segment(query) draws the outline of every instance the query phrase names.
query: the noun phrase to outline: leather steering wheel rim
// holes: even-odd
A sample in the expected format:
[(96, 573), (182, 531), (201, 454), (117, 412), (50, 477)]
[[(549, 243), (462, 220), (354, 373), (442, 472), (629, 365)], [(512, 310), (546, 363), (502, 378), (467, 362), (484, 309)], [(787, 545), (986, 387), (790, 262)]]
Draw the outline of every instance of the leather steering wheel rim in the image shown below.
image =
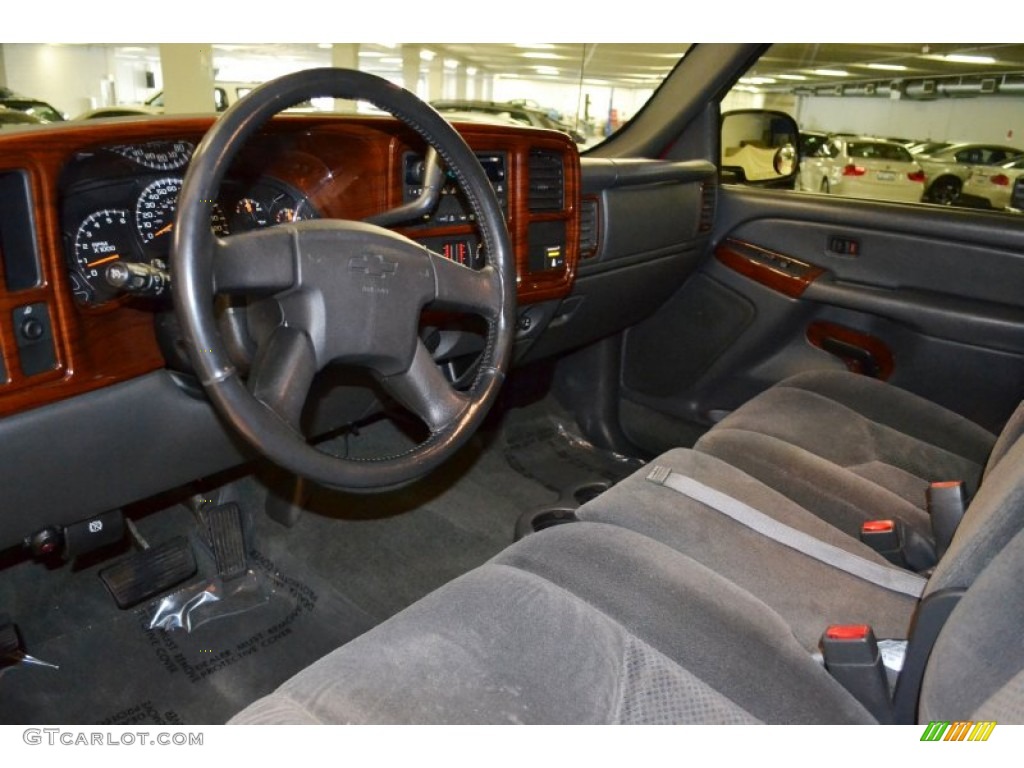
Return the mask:
[[(261, 454), (290, 471), (327, 486), (351, 490), (387, 489), (418, 479), (444, 462), (472, 435), (497, 397), (509, 364), (514, 333), (516, 302), (515, 260), (500, 206), (477, 158), (461, 136), (437, 112), (409, 92), (381, 78), (354, 70), (323, 68), (298, 72), (265, 84), (236, 103), (219, 118), (195, 150), (179, 196), (172, 260), (174, 304), (191, 364), (210, 399), (227, 423)], [(410, 240), (369, 224), (299, 222), (219, 239), (210, 227), (211, 208), (229, 165), (244, 143), (277, 112), (314, 96), (368, 101), (402, 121), (433, 147), (459, 184), (476, 218), (486, 257), (486, 267), (476, 271), (449, 262)], [(295, 397), (285, 391), (294, 379), (298, 391), (317, 370), (332, 362), (332, 327), (307, 319), (325, 306), (343, 307), (353, 299), (381, 303), (366, 304), (362, 317), (385, 317), (409, 302), (456, 308), (485, 317), (489, 330), (475, 379), (466, 393), (440, 391), (439, 374), (414, 328), (390, 329), (377, 348), (346, 353), (350, 359), (364, 361), (396, 399), (417, 404), (412, 409), (431, 430), (430, 437), (405, 453), (373, 459), (348, 459), (327, 454), (310, 445), (297, 427)], [(244, 291), (271, 285), (283, 318), (266, 344), (268, 360), (277, 355), (277, 371), (269, 376), (285, 394), (278, 398), (257, 398), (232, 364), (218, 330), (213, 301), (216, 292)], [(383, 265), (386, 279), (402, 276), (390, 300), (385, 289), (335, 285), (334, 280), (358, 281)], [(301, 284), (334, 251), (341, 251), (325, 276), (332, 288)], [(288, 311), (294, 304), (303, 307), (290, 318)], [(473, 296), (463, 302), (459, 289)]]

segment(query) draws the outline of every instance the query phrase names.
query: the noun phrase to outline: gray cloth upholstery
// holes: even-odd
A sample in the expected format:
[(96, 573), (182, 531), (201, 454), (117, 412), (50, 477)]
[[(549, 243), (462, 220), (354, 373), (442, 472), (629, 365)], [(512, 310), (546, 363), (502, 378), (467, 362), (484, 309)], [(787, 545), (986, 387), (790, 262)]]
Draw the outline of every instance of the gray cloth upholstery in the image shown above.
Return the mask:
[(796, 375), (765, 391), (726, 417), (696, 443), (697, 450), (712, 454), (751, 474), (852, 536), (858, 536), (861, 523), (868, 519), (896, 518), (921, 535), (930, 539), (930, 522), (925, 509), (925, 491), (931, 481), (963, 480), (970, 495), (976, 490), (997, 437), (972, 422), (908, 392), (867, 377), (844, 372), (828, 371)]
[(1024, 526), (1024, 439), (1018, 439), (995, 468), (986, 476), (978, 492), (971, 502), (945, 554), (936, 567), (926, 589), (925, 596), (942, 589), (969, 587), (991, 561)]
[(1020, 586), (1024, 581), (1024, 533), (1018, 533), (983, 571), (951, 614), (934, 647), (922, 686), (919, 715), (921, 720), (972, 720), (981, 719), (1017, 723), (1024, 722), (1024, 601), (1019, 599)]
[(1024, 402), (1022, 402), (1013, 413), (1002, 430), (990, 454), (985, 470), (986, 477), (991, 473), (1018, 439), (1024, 432)]
[[(241, 723), (871, 723), (868, 712), (826, 672), (813, 653), (827, 624), (871, 623), (878, 637), (906, 637), (918, 603), (773, 541), (701, 502), (646, 479), (646, 467), (579, 508), (577, 522), (535, 533), (318, 662), (233, 719)], [(923, 529), (928, 518), (912, 498), (930, 481), (958, 477), (979, 484), (986, 457), (991, 453), (981, 484), (949, 548), (928, 582), (925, 596), (949, 587), (968, 589), (940, 635), (925, 672), (919, 719), (1024, 721), (1024, 604), (1015, 597), (1024, 572), (1024, 421), (1019, 411), (999, 438), (912, 395), (861, 377), (813, 374), (791, 379), (729, 417), (693, 450), (672, 450), (656, 462), (732, 497), (793, 528), (872, 562), (886, 562), (854, 537), (863, 519), (895, 516)]]
[[(871, 623), (880, 637), (906, 638), (911, 616), (917, 601), (863, 581), (774, 542), (702, 504), (646, 480), (646, 467), (581, 507), (576, 513), (581, 520), (623, 526), (668, 545), (729, 579), (771, 607), (789, 624), (797, 638), (809, 651), (816, 649), (823, 629), (830, 623)], [(655, 462), (716, 488), (790, 526), (880, 565), (887, 562), (859, 540), (854, 540), (763, 483), (715, 457), (691, 450), (677, 449), (660, 456)]]
[(622, 527), (583, 523), (557, 527), (532, 536), (328, 656), (237, 716), (234, 723), (300, 722), (407, 723), (583, 723), (678, 722), (870, 723), (871, 717), (796, 640), (785, 622), (756, 598), (678, 551)]

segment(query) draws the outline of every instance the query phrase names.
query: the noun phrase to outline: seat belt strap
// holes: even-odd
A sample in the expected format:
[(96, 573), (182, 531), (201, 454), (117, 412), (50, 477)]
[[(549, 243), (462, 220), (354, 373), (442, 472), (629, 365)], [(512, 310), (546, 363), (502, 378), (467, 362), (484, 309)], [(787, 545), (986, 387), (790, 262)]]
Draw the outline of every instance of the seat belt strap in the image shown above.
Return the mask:
[(647, 476), (649, 481), (662, 485), (718, 511), (737, 522), (781, 544), (819, 561), (883, 588), (920, 599), (927, 580), (915, 574), (871, 561), (820, 540), (804, 532), (783, 523), (724, 493), (661, 465), (655, 465)]

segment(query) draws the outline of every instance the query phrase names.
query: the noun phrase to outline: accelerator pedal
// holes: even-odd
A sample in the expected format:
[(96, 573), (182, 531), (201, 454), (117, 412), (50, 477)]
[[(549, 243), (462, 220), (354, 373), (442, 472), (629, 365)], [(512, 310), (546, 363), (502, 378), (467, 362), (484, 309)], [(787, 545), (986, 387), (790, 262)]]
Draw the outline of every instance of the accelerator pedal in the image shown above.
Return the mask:
[(227, 580), (244, 575), (248, 569), (247, 555), (248, 549), (245, 538), (242, 513), (239, 504), (232, 502), (213, 507), (203, 508), (198, 515), (214, 555), (218, 574), (222, 579)]
[(121, 609), (129, 608), (153, 596), (166, 591), (195, 574), (197, 570), (196, 560), (190, 544), (185, 537), (178, 537), (163, 544), (151, 547), (121, 560), (113, 565), (100, 571), (99, 575)]

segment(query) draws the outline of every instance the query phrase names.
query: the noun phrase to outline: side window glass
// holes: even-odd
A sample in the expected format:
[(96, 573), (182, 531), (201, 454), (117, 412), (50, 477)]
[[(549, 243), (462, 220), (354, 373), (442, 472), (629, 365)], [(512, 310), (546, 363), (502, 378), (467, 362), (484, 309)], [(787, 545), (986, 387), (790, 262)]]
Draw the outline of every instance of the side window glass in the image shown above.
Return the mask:
[[(914, 43), (834, 44), (789, 43), (772, 45), (738, 82), (723, 101), (732, 109), (761, 109), (787, 113), (797, 122), (800, 134), (798, 166), (793, 192), (992, 210), (1020, 216), (1019, 197), (1011, 200), (1014, 189), (1024, 188), (1024, 169), (1018, 161), (1024, 150), (1024, 63), (1024, 46), (1015, 44)], [(814, 147), (825, 136), (831, 137)]]

